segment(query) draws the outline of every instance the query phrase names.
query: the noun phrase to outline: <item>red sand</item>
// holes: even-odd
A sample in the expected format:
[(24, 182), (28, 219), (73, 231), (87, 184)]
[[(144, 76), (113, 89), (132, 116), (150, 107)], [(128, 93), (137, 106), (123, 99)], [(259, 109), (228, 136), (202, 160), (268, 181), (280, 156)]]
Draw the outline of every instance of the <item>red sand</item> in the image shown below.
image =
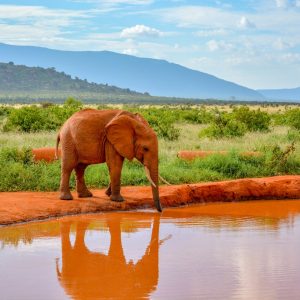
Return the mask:
[[(105, 190), (93, 190), (94, 198), (78, 199), (77, 197), (72, 201), (63, 201), (58, 199), (59, 192), (4, 192), (0, 193), (0, 225), (4, 225), (27, 221), (43, 219), (73, 214), (109, 211), (118, 210), (125, 210), (147, 208), (154, 206), (150, 187), (122, 187), (122, 194), (126, 201), (119, 203), (110, 201), (105, 194)], [(163, 207), (171, 207), (194, 203), (217, 202), (223, 202), (266, 199), (300, 199), (300, 175), (298, 176), (281, 176), (265, 178), (242, 179), (229, 181), (210, 183), (202, 183), (186, 185), (170, 186), (164, 186), (160, 187), (161, 201)]]
[[(180, 158), (186, 160), (192, 160), (196, 158), (204, 158), (210, 155), (217, 154), (226, 155), (230, 152), (226, 151), (179, 151), (177, 155)], [(55, 160), (55, 148), (37, 148), (32, 150), (34, 158), (35, 161), (39, 161), (43, 160), (47, 162), (51, 162)], [(254, 152), (244, 152), (240, 153), (241, 155), (248, 156), (258, 156), (262, 153), (253, 151)], [(59, 158), (61, 156), (61, 152), (59, 148), (58, 154)]]
[[(227, 151), (187, 151), (183, 150), (185, 151), (179, 151), (177, 155), (180, 158), (184, 160), (192, 160), (196, 158), (204, 158), (210, 155), (217, 154), (224, 155), (228, 155), (229, 152)], [(259, 152), (251, 151), (253, 152), (247, 151), (249, 152), (241, 152), (240, 155), (245, 156), (259, 156), (262, 154)]]
[[(55, 160), (55, 148), (38, 148), (32, 150), (33, 156), (35, 161), (39, 161), (43, 160), (47, 162), (51, 162)], [(59, 148), (58, 153), (58, 157), (60, 157), (61, 156), (61, 152)]]

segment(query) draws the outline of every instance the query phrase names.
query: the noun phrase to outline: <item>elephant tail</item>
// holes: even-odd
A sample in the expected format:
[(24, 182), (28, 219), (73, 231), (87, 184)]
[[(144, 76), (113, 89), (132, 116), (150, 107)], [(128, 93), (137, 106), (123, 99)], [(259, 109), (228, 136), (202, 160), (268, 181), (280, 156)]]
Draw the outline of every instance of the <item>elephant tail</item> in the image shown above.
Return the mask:
[(60, 140), (60, 134), (58, 134), (57, 137), (56, 142), (55, 155), (55, 159), (58, 160), (58, 148)]

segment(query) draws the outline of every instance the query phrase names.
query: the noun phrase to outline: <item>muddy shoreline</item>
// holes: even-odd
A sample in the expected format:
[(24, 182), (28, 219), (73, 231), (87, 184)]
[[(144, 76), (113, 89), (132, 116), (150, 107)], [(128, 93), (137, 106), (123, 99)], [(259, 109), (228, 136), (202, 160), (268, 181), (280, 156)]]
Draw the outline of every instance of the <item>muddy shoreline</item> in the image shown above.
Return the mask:
[[(105, 194), (105, 189), (93, 190), (94, 198), (77, 198), (76, 193), (73, 191), (74, 200), (70, 201), (63, 201), (58, 199), (58, 192), (0, 192), (0, 225), (8, 225), (18, 223), (23, 223), (28, 221), (41, 220), (71, 215), (112, 211), (124, 211), (150, 208), (154, 208), (151, 189), (149, 186), (141, 187), (131, 186), (122, 188), (122, 193), (125, 199), (123, 203), (112, 202)], [(255, 200), (267, 200), (300, 199), (300, 175), (290, 176), (279, 176), (263, 178), (250, 178), (218, 182), (165, 186), (160, 187), (161, 202), (164, 207), (174, 207), (197, 203), (224, 202)]]

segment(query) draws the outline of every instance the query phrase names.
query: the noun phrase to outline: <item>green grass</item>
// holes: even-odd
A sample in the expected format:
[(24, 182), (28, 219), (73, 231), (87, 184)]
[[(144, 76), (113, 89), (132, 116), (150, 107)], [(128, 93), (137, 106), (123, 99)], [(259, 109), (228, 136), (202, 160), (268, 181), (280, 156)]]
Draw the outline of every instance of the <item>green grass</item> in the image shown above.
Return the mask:
[[(172, 184), (201, 182), (248, 177), (272, 176), (282, 174), (300, 174), (300, 140), (298, 131), (292, 131), (287, 127), (280, 126), (272, 128), (270, 132), (264, 133), (248, 133), (243, 137), (238, 138), (213, 140), (206, 138), (199, 139), (198, 134), (206, 125), (181, 124), (175, 124), (180, 130), (180, 138), (176, 141), (159, 140), (160, 174)], [(13, 191), (26, 190), (49, 191), (58, 189), (60, 177), (60, 161), (49, 164), (32, 162), (25, 149), (16, 152), (15, 148), (20, 149), (25, 146), (30, 148), (47, 147), (55, 147), (56, 132), (23, 133), (1, 132), (0, 137), (0, 191)], [(139, 163), (126, 161), (122, 173), (122, 185), (143, 185), (148, 184), (143, 168)], [(102, 187), (108, 184), (109, 178), (106, 164), (88, 166), (86, 173), (86, 179), (88, 187)], [(198, 159), (192, 162), (186, 162), (177, 158), (177, 151), (182, 150), (227, 150), (231, 152), (227, 156), (217, 155), (210, 156), (204, 159)], [(237, 155), (240, 151), (263, 151), (262, 157), (244, 157)], [(294, 139), (295, 152), (284, 154), (284, 150), (290, 146)], [(74, 189), (75, 182), (73, 173), (71, 180), (71, 185)]]

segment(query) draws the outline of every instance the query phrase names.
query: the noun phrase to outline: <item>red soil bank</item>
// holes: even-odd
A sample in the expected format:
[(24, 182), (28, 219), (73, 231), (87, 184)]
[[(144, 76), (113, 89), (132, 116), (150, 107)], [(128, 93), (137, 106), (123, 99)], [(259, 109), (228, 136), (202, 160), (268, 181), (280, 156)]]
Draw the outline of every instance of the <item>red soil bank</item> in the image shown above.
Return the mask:
[[(226, 151), (179, 151), (177, 155), (180, 158), (186, 160), (192, 160), (196, 158), (204, 158), (210, 155), (217, 154), (226, 155), (230, 152)], [(259, 152), (252, 151), (254, 152), (244, 152), (240, 153), (240, 155), (247, 156), (259, 156), (262, 154)]]
[[(149, 208), (154, 206), (150, 187), (122, 187), (122, 193), (126, 201), (119, 203), (110, 201), (104, 192), (106, 190), (93, 190), (94, 198), (78, 199), (77, 197), (72, 201), (63, 201), (58, 199), (58, 192), (4, 192), (0, 193), (0, 224), (3, 225), (26, 221), (43, 219), (71, 214), (75, 214), (119, 210), (126, 210), (142, 208)], [(163, 186), (160, 188), (161, 200), (163, 207), (172, 207), (194, 203), (217, 202), (223, 202), (264, 199), (300, 199), (300, 176), (276, 176), (278, 177), (243, 179), (211, 183), (202, 183), (186, 185), (168, 186)]]
[[(39, 161), (43, 160), (47, 162), (51, 162), (55, 160), (55, 148), (38, 148), (32, 150), (33, 156), (35, 161)], [(59, 148), (58, 155), (60, 158), (61, 152)]]

